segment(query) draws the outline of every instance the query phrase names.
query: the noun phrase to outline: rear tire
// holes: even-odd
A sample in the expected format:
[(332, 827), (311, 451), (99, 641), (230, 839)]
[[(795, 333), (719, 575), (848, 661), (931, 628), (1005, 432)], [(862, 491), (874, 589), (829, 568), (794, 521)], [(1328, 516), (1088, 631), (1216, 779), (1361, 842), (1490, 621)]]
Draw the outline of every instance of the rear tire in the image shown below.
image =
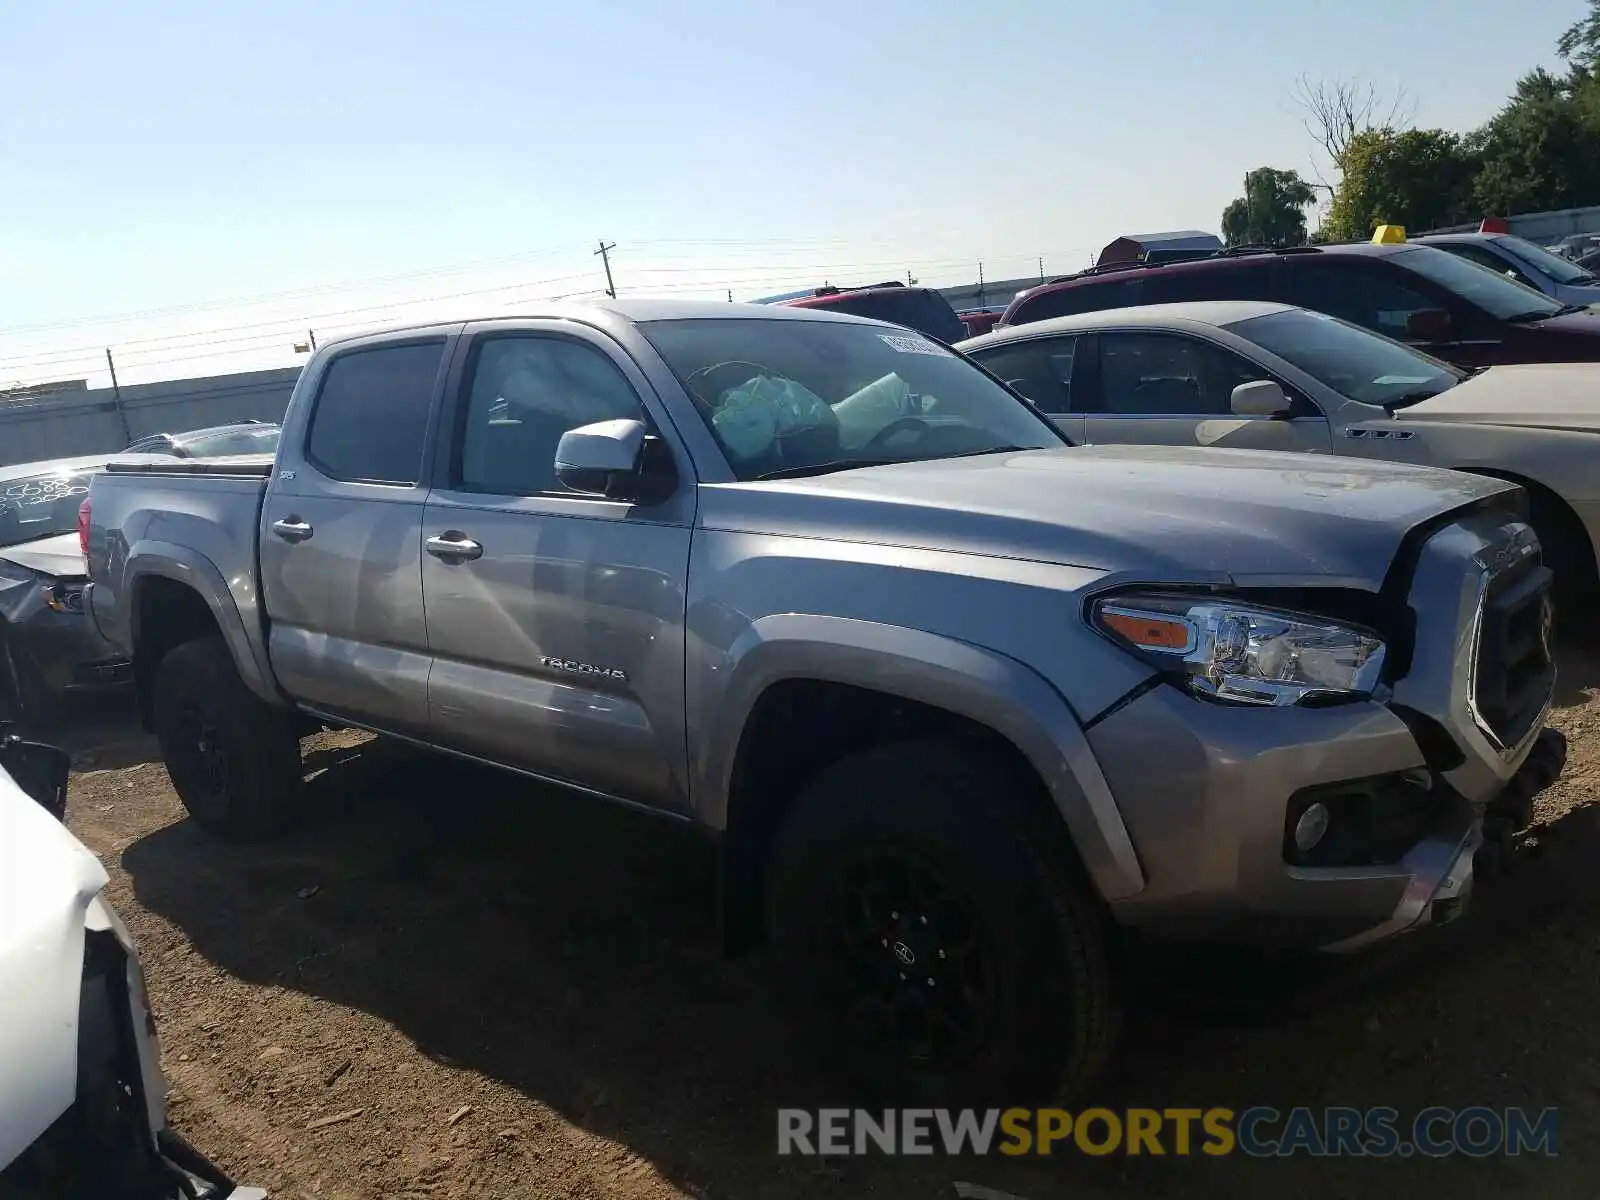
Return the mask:
[(229, 840), (260, 841), (282, 832), (301, 812), (304, 791), (299, 744), (294, 713), (269, 706), (245, 687), (224, 640), (214, 636), (183, 643), (169, 651), (157, 666), (153, 692), (153, 724), (173, 785), (192, 818), (210, 833)]
[(851, 1081), (884, 1101), (969, 1104), (1041, 1102), (1077, 1094), (1095, 1078), (1112, 1050), (1120, 1024), (1104, 913), (1068, 848), (1053, 852), (1050, 831), (1027, 833), (1005, 793), (1034, 784), (986, 758), (934, 742), (901, 742), (867, 751), (834, 764), (805, 788), (778, 839), (769, 898), (770, 938), (779, 985), (819, 1056), (837, 1063)]

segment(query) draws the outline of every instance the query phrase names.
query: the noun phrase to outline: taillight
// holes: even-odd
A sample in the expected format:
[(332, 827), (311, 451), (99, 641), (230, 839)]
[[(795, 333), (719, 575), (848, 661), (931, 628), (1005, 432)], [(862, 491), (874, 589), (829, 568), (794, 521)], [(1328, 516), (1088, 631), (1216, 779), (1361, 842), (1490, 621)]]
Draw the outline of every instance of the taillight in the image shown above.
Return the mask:
[(87, 558), (89, 550), (89, 528), (91, 509), (91, 501), (87, 495), (78, 508), (78, 534), (81, 553)]

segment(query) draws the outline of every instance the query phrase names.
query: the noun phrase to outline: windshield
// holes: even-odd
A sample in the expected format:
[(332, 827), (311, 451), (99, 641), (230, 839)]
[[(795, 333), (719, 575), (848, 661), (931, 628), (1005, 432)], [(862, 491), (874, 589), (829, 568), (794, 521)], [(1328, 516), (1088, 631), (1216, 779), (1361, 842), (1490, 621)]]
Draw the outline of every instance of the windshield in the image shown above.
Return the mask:
[(76, 532), (78, 509), (87, 493), (92, 474), (88, 472), (74, 473), (52, 473), (12, 479), (0, 484), (0, 547), (9, 547), (47, 537)]
[(1347, 398), (1371, 405), (1400, 407), (1440, 393), (1466, 378), (1466, 373), (1390, 339), (1325, 314), (1296, 309), (1251, 318), (1226, 326), (1231, 332), (1280, 357)]
[(1423, 246), (1414, 246), (1394, 254), (1390, 260), (1396, 265), (1415, 272), (1454, 293), (1501, 320), (1535, 318), (1553, 315), (1563, 307), (1536, 290), (1514, 281), (1491, 269), (1439, 249)]
[(871, 462), (914, 461), (1015, 449), (1055, 448), (1070, 444), (1034, 409), (960, 356), (918, 334), (872, 325), (827, 320), (712, 319), (647, 321), (641, 329), (686, 389), (739, 479), (749, 481), (774, 471), (795, 472)]
[(1565, 284), (1596, 284), (1595, 276), (1572, 261), (1559, 255), (1552, 253), (1533, 243), (1515, 236), (1503, 236), (1496, 239), (1497, 244), (1513, 257), (1534, 268), (1558, 283)]
[(181, 440), (180, 444), (185, 455), (194, 458), (266, 453), (275, 453), (281, 431), (278, 426), (260, 425), (226, 430)]

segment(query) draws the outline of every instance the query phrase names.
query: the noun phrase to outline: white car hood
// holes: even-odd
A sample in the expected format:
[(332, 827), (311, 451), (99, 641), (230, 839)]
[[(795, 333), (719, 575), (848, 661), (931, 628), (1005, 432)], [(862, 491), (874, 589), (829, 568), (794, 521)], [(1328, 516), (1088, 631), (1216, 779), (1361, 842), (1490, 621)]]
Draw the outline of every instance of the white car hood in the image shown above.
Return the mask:
[(1584, 431), (1600, 430), (1600, 363), (1563, 363), (1495, 366), (1430, 399), (1395, 412), (1396, 420), (1435, 420)]
[(72, 1104), (76, 1088), (78, 1021), (87, 911), (109, 878), (98, 860), (41, 806), (21, 791), (6, 773), (0, 770), (0, 1169), (9, 1164)]

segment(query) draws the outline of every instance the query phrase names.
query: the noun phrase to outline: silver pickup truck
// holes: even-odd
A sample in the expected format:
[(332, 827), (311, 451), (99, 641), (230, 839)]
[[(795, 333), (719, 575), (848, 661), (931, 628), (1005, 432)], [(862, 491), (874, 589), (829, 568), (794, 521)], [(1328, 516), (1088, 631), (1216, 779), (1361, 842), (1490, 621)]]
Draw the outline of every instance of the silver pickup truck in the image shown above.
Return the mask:
[(1031, 406), (965, 358), (901, 327), (790, 307), (616, 301), (530, 317), (387, 331), (322, 347), (298, 379), (275, 459), (115, 466), (95, 480), (83, 514), (94, 620), (132, 658), (142, 711), (192, 818), (227, 838), (271, 835), (300, 810), (299, 737), (313, 725), (359, 726), (698, 825), (719, 840), (723, 921), (730, 949), (767, 949), (786, 998), (842, 1065), (931, 1094), (1039, 1094), (1081, 1087), (1101, 1064), (1117, 1029), (1116, 935), (1124, 930), (1348, 950), (1461, 913), (1485, 829), (1525, 824), (1533, 793), (1561, 768), (1559, 736), (1540, 735), (1552, 692), (1549, 581), (1516, 486), (1465, 474), (1322, 457), (1171, 447), (1074, 448)]

